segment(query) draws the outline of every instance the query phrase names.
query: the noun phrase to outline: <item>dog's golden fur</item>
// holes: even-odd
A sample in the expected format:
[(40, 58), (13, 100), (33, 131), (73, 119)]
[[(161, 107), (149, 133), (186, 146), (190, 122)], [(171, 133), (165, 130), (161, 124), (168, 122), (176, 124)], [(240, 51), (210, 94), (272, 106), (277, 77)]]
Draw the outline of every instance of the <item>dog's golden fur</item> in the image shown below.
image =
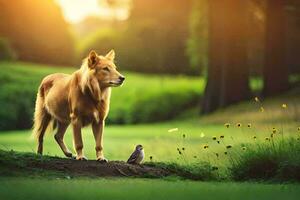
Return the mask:
[(107, 161), (104, 156), (103, 151), (103, 134), (104, 122), (109, 110), (111, 87), (121, 85), (125, 78), (118, 72), (114, 63), (115, 52), (112, 50), (105, 56), (98, 56), (95, 51), (91, 51), (88, 56), (83, 62), (81, 68), (70, 75), (58, 73), (49, 75), (44, 78), (38, 90), (35, 109), (34, 120), (33, 135), (37, 138), (38, 144), (37, 152), (42, 154), (43, 150), (43, 138), (46, 130), (52, 127), (51, 122), (57, 125), (57, 131), (54, 137), (61, 149), (67, 157), (72, 157), (72, 153), (66, 146), (63, 140), (65, 132), (70, 123), (72, 124), (73, 132), (74, 147), (76, 152), (76, 159), (80, 160), (85, 159), (83, 152), (83, 146), (81, 134), (81, 127), (91, 124), (96, 144), (96, 156), (99, 161)]

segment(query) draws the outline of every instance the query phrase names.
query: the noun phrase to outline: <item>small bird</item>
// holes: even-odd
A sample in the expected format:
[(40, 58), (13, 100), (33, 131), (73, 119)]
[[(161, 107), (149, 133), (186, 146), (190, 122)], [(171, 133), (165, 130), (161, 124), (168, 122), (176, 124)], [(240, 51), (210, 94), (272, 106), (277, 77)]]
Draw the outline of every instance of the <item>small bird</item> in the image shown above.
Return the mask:
[(144, 153), (143, 146), (141, 145), (137, 145), (134, 152), (131, 155), (127, 161), (127, 163), (132, 164), (140, 164), (144, 158)]

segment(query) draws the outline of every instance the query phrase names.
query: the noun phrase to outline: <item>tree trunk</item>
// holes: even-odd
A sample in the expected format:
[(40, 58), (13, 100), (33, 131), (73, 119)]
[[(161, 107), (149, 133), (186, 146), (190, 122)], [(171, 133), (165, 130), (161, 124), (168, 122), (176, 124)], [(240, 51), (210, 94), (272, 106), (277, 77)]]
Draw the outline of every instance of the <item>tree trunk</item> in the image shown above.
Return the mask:
[(225, 1), (217, 0), (209, 0), (209, 63), (208, 72), (208, 80), (205, 91), (205, 94), (202, 107), (202, 113), (210, 113), (218, 108), (226, 106), (230, 104), (238, 102), (249, 97), (250, 92), (248, 84), (249, 71), (247, 66), (246, 53), (246, 1), (242, 0), (229, 0)]
[(286, 66), (285, 55), (285, 46), (286, 42), (285, 31), (286, 30), (285, 23), (285, 12), (284, 10), (285, 0), (267, 0), (266, 23), (266, 41), (265, 47), (266, 51), (265, 56), (265, 64), (263, 72), (264, 74), (264, 95), (272, 95), (280, 93), (288, 89), (289, 88), (288, 75), (288, 67)]

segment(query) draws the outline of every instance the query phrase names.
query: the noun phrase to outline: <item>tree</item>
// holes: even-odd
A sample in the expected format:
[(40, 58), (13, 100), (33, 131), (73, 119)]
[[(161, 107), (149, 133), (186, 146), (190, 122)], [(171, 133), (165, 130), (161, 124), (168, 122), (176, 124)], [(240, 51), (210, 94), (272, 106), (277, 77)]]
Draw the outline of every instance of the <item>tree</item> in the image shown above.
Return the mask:
[(74, 60), (74, 45), (72, 36), (67, 23), (65, 22), (60, 9), (56, 3), (52, 0), (45, 0), (41, 1), (31, 0), (22, 0), (14, 1), (0, 0), (0, 36), (8, 40), (20, 60), (43, 63), (66, 65), (72, 64)]
[[(129, 62), (132, 70), (137, 70), (145, 72), (158, 73), (167, 73), (171, 74), (186, 73), (193, 74), (196, 70), (189, 69), (189, 59), (186, 51), (187, 41), (189, 30), (188, 24), (191, 7), (191, 0), (181, 1), (183, 0), (133, 0), (130, 15), (128, 22), (128, 37), (125, 39), (130, 42), (126, 50), (129, 53), (125, 56)], [(145, 56), (135, 56), (139, 54)], [(197, 72), (199, 75), (199, 70)]]
[(263, 72), (264, 78), (264, 94), (268, 95), (272, 95), (277, 94), (286, 90), (289, 88), (288, 75), (288, 67), (286, 66), (285, 57), (286, 42), (285, 31), (285, 12), (284, 10), (285, 0), (267, 0), (266, 21), (266, 29), (265, 52), (265, 64)]
[(208, 80), (205, 91), (202, 108), (202, 112), (206, 113), (211, 112), (220, 107), (223, 107), (228, 105), (248, 98), (250, 93), (248, 82), (249, 71), (248, 69), (246, 55), (246, 40), (247, 36), (246, 25), (246, 1), (236, 0), (229, 0), (225, 1), (215, 0), (210, 0), (209, 3), (209, 55)]

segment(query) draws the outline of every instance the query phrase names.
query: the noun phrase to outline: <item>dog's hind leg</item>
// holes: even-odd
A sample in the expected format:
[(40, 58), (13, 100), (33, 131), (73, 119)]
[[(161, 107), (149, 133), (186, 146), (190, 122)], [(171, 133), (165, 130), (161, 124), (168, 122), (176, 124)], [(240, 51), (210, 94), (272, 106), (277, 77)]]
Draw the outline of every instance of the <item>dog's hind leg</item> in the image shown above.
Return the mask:
[(68, 124), (60, 123), (62, 122), (57, 122), (57, 129), (58, 127), (56, 134), (54, 136), (55, 139), (58, 144), (65, 155), (67, 157), (72, 157), (72, 153), (67, 147), (64, 142), (64, 136), (68, 126)]
[(43, 119), (43, 126), (41, 127), (40, 134), (39, 133), (37, 140), (38, 138), (38, 144), (37, 153), (42, 154), (43, 152), (43, 139), (47, 128), (50, 122), (51, 118), (51, 117), (48, 113), (46, 114), (45, 115)]
[(46, 131), (48, 127), (52, 117), (51, 116), (47, 111), (44, 105), (44, 100), (43, 96), (39, 92), (37, 96), (36, 105), (35, 107), (34, 120), (33, 134), (36, 139), (37, 139), (38, 143), (37, 153), (42, 154), (43, 152), (43, 138)]

